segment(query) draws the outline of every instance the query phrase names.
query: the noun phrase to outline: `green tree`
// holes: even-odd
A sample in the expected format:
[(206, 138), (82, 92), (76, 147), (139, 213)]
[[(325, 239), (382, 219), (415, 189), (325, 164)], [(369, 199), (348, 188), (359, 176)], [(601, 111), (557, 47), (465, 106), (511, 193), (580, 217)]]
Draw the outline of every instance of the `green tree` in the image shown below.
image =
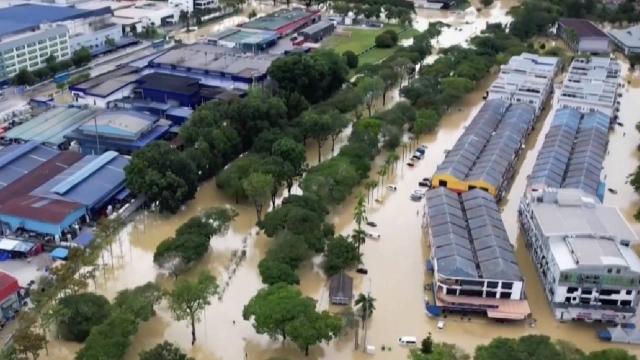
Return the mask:
[(355, 300), (356, 312), (361, 321), (361, 325), (364, 330), (366, 323), (371, 317), (375, 309), (375, 303), (376, 299), (369, 294), (360, 293)]
[(30, 355), (33, 360), (37, 360), (40, 356), (40, 352), (45, 349), (47, 342), (46, 337), (35, 330), (34, 327), (26, 326), (19, 326), (17, 330), (14, 333), (12, 338), (16, 353), (21, 354), (25, 356)]
[(443, 343), (434, 343), (431, 352), (427, 353), (422, 352), (421, 349), (411, 349), (408, 358), (410, 360), (469, 360), (470, 356), (457, 346), (453, 344)]
[(308, 111), (302, 114), (301, 124), (303, 131), (306, 136), (315, 140), (317, 144), (318, 152), (318, 163), (321, 163), (322, 153), (322, 147), (326, 141), (333, 133), (335, 125), (330, 116), (314, 111)]
[(303, 145), (289, 138), (282, 138), (273, 144), (272, 151), (273, 155), (282, 159), (292, 167), (292, 171), (287, 178), (286, 181), (288, 193), (291, 194), (291, 190), (295, 179), (301, 177), (305, 171), (306, 153), (305, 149)]
[(21, 68), (12, 79), (12, 84), (20, 86), (21, 85), (25, 85), (29, 86), (33, 85), (37, 82), (37, 78), (26, 68)]
[(183, 203), (193, 198), (197, 189), (197, 176), (194, 166), (184, 155), (164, 141), (157, 141), (134, 153), (129, 164), (125, 169), (126, 184), (131, 191), (137, 194), (145, 195), (149, 201), (153, 203), (157, 202), (161, 211), (167, 211), (173, 213), (177, 212)]
[(250, 201), (252, 201), (255, 207), (258, 221), (261, 221), (263, 208), (265, 203), (268, 203), (274, 183), (274, 180), (272, 176), (256, 172), (249, 174), (249, 177), (243, 180), (242, 185), (246, 194)]
[(300, 316), (311, 312), (315, 312), (315, 301), (308, 297), (303, 297), (299, 289), (289, 285), (280, 283), (259, 290), (258, 292), (243, 309), (243, 318), (248, 321), (253, 319), (253, 326), (258, 334), (266, 334), (275, 339), (281, 337), (283, 342), (287, 339), (287, 334), (288, 326)]
[(196, 343), (196, 336), (195, 325), (204, 311), (206, 306), (210, 305), (210, 297), (214, 296), (217, 292), (218, 286), (214, 277), (207, 272), (201, 272), (197, 280), (192, 282), (187, 280), (178, 281), (175, 288), (168, 295), (169, 307), (176, 320), (189, 320), (191, 325), (192, 345)]
[(132, 315), (137, 321), (147, 321), (155, 315), (155, 311), (154, 306), (158, 304), (162, 298), (162, 292), (160, 288), (156, 283), (148, 282), (132, 289), (125, 289), (119, 292), (113, 301), (113, 307), (126, 312), (126, 313)]
[(481, 0), (481, 4), (485, 7), (487, 7), (491, 6), (494, 2), (494, 0)]
[(248, 178), (251, 173), (258, 170), (263, 158), (258, 155), (250, 153), (235, 160), (216, 177), (216, 184), (227, 195), (234, 197), (236, 204), (242, 199), (246, 199), (247, 197), (244, 186), (243, 181)]
[(139, 354), (139, 360), (194, 360), (194, 358), (188, 356), (181, 350), (179, 346), (165, 340), (164, 342), (158, 344), (152, 348), (148, 350), (144, 351)]
[(440, 121), (440, 117), (437, 112), (431, 109), (427, 110), (420, 110), (416, 119), (412, 126), (411, 131), (416, 137), (426, 133), (434, 132)]
[(626, 350), (622, 349), (606, 349), (592, 352), (588, 354), (585, 358), (585, 360), (635, 360), (637, 359), (635, 355), (629, 354)]
[(81, 293), (64, 296), (58, 301), (55, 313), (58, 314), (56, 321), (59, 334), (65, 340), (70, 341), (83, 342), (89, 335), (92, 328), (100, 324), (110, 316), (110, 306), (109, 302), (104, 296), (91, 293)]
[(294, 269), (289, 265), (284, 263), (277, 259), (273, 259), (270, 257), (266, 257), (260, 261), (258, 267), (262, 281), (265, 285), (273, 285), (279, 283), (291, 284), (292, 285), (299, 284), (299, 278)]
[(354, 209), (353, 217), (356, 224), (356, 228), (353, 233), (352, 238), (357, 247), (357, 252), (360, 253), (360, 248), (366, 240), (366, 233), (363, 229), (363, 224), (367, 222), (366, 210), (366, 206), (363, 195), (359, 193), (357, 200), (356, 205)]
[(348, 51), (344, 51), (342, 55), (344, 59), (346, 64), (350, 69), (354, 69), (358, 67), (358, 56), (351, 50), (346, 50)]
[(388, 33), (384, 32), (379, 34), (375, 37), (375, 46), (378, 48), (391, 48), (395, 46), (396, 44), (393, 39), (393, 37)]
[(328, 240), (325, 252), (325, 259), (323, 265), (324, 270), (328, 277), (341, 271), (355, 266), (362, 260), (357, 245), (353, 242), (348, 241), (346, 237), (342, 236), (338, 236)]
[(309, 347), (324, 341), (328, 342), (338, 335), (342, 328), (342, 322), (340, 318), (331, 314), (326, 311), (319, 313), (315, 311), (305, 313), (301, 314), (294, 320), (287, 325), (287, 331), (291, 339), (307, 357), (309, 354)]
[(81, 350), (77, 352), (75, 360), (117, 360), (122, 359), (128, 348), (131, 342), (131, 338), (137, 330), (138, 320), (132, 315), (121, 309), (114, 309), (110, 317), (100, 325), (93, 328), (89, 336), (85, 341), (85, 345)]
[(361, 95), (364, 100), (365, 105), (368, 111), (368, 116), (371, 117), (373, 105), (376, 99), (380, 97), (384, 92), (384, 81), (377, 77), (364, 77), (358, 81), (357, 88)]
[(73, 52), (71, 59), (72, 62), (75, 67), (81, 67), (87, 64), (91, 61), (91, 53), (89, 49), (83, 46), (79, 49)]
[(395, 68), (388, 66), (384, 66), (378, 74), (379, 78), (383, 81), (384, 86), (382, 96), (383, 103), (382, 104), (384, 107), (386, 104), (386, 99), (387, 93), (397, 85), (398, 85), (400, 78), (399, 72)]

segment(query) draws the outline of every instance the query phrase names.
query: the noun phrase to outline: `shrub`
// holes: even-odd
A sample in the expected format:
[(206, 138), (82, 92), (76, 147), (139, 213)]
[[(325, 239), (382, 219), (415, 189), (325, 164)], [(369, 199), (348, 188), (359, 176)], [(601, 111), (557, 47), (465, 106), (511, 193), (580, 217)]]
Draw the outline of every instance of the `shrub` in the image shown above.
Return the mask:
[(393, 39), (389, 34), (385, 32), (378, 35), (375, 39), (375, 46), (379, 48), (391, 48), (395, 46)]
[(342, 55), (348, 67), (352, 69), (357, 68), (358, 64), (358, 57), (353, 51), (349, 50), (348, 50), (342, 53)]

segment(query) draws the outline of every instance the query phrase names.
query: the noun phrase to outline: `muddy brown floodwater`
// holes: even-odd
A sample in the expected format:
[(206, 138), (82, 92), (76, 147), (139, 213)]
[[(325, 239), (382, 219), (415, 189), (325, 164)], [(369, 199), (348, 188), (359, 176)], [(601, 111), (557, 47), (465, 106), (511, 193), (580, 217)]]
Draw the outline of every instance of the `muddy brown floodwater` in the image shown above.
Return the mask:
[[(409, 201), (408, 196), (422, 177), (431, 176), (447, 149), (451, 148), (481, 104), (483, 95), (495, 75), (481, 82), (477, 91), (470, 94), (444, 118), (437, 132), (422, 137), (419, 142), (428, 146), (427, 155), (415, 168), (408, 168), (400, 161), (393, 176), (386, 180), (399, 187), (396, 193), (377, 192), (382, 202), (373, 202), (368, 208), (368, 217), (377, 223), (381, 240), (368, 240), (363, 247), (363, 260), (370, 273), (366, 276), (354, 274), (356, 292), (370, 292), (376, 299), (376, 310), (368, 328), (368, 344), (376, 346), (375, 359), (405, 359), (407, 350), (397, 346), (397, 337), (406, 335), (422, 337), (431, 331), (436, 340), (455, 343), (469, 351), (496, 336), (516, 336), (539, 333), (574, 342), (582, 349), (591, 350), (615, 345), (600, 342), (596, 337), (594, 328), (584, 324), (559, 323), (553, 319), (534, 269), (519, 233), (515, 209), (553, 113), (549, 111), (539, 119), (535, 130), (530, 136), (511, 190), (503, 202), (503, 217), (510, 237), (517, 245), (517, 256), (527, 283), (527, 294), (538, 326), (531, 328), (522, 323), (500, 324), (477, 317), (465, 321), (454, 316), (446, 319), (445, 329), (437, 331), (434, 320), (425, 316), (423, 286), (427, 279), (424, 266), (428, 251), (421, 227), (422, 204)], [(126, 356), (127, 360), (135, 360), (140, 351), (166, 339), (177, 343), (197, 359), (267, 359), (273, 356), (285, 356), (291, 359), (304, 358), (289, 342), (284, 347), (265, 336), (257, 335), (249, 323), (241, 319), (242, 308), (261, 286), (257, 265), (269, 245), (269, 240), (256, 234), (254, 208), (243, 204), (237, 205), (217, 189), (212, 179), (202, 184), (196, 196), (177, 214), (169, 217), (144, 212), (123, 230), (114, 248), (114, 262), (108, 261), (98, 279), (96, 291), (112, 299), (118, 291), (154, 280), (169, 288), (173, 282), (153, 266), (152, 255), (158, 243), (175, 232), (176, 228), (203, 209), (215, 206), (231, 205), (240, 212), (227, 233), (212, 240), (213, 251), (187, 277), (205, 268), (215, 274), (223, 290), (221, 297), (213, 300), (197, 327), (198, 342), (191, 348), (188, 322), (173, 320), (165, 303), (159, 306), (156, 317), (141, 325)], [(640, 230), (632, 216), (640, 201), (626, 181), (626, 176), (640, 161), (636, 147), (640, 142), (640, 135), (634, 128), (640, 105), (640, 81), (635, 78), (631, 86), (622, 90), (620, 118), (624, 125), (613, 130), (605, 165), (608, 186), (618, 190), (618, 195), (606, 194), (605, 203), (619, 206), (636, 231)], [(489, 22), (509, 20), (505, 12), (514, 2), (506, 0), (478, 13), (474, 10), (461, 14), (420, 10), (415, 25), (419, 30), (425, 28), (428, 21), (438, 20), (454, 24), (439, 37), (440, 47), (462, 43)], [(302, 291), (318, 300), (318, 309), (329, 309), (326, 280), (319, 269), (320, 258), (304, 263), (299, 271)], [(372, 357), (353, 350), (354, 337), (351, 333), (335, 341), (311, 348), (310, 359), (363, 359)], [(353, 197), (332, 210), (329, 220), (335, 224), (337, 232), (347, 234), (354, 228), (352, 214), (355, 201)], [(52, 339), (46, 359), (72, 359), (79, 345)], [(318, 161), (315, 144), (309, 144), (307, 157), (312, 165)], [(233, 265), (234, 254), (247, 249), (247, 258), (237, 266)], [(330, 143), (323, 147), (323, 159), (331, 155)], [(338, 147), (346, 141), (347, 131), (338, 140)], [(390, 346), (391, 350), (381, 351), (382, 345)], [(633, 353), (639, 353), (637, 349), (628, 347)]]

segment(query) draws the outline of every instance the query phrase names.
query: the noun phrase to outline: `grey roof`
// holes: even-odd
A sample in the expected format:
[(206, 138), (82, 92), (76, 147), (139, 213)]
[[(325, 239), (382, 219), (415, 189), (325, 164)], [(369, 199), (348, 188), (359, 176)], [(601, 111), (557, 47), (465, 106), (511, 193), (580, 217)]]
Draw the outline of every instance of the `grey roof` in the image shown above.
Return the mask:
[(433, 253), (438, 273), (448, 277), (467, 278), (480, 278), (500, 280), (520, 280), (521, 276), (516, 263), (513, 247), (510, 243), (497, 206), (492, 196), (484, 191), (477, 189), (466, 192), (460, 195), (443, 187), (438, 187), (427, 192), (427, 213)]
[(70, 133), (82, 124), (88, 119), (94, 116), (97, 112), (96, 110), (73, 107), (64, 108), (60, 107), (51, 110), (39, 115), (23, 124), (12, 129), (6, 133), (5, 137), (11, 139), (17, 139), (26, 141), (31, 140), (56, 146), (62, 144), (65, 140), (64, 136)]
[(555, 113), (549, 130), (546, 135), (542, 146), (537, 157), (528, 181), (529, 185), (543, 185), (549, 187), (559, 188), (562, 184), (567, 164), (569, 160), (575, 137), (581, 117), (581, 113), (572, 108), (561, 108)]
[(500, 99), (487, 100), (460, 137), (452, 149), (448, 152), (443, 161), (436, 169), (436, 174), (448, 174), (462, 180), (465, 179), (482, 150), (486, 146), (494, 131), (498, 125), (508, 103)]
[(1, 189), (27, 174), (43, 163), (57, 155), (59, 151), (41, 145), (37, 142), (31, 141), (21, 144), (14, 144), (0, 150), (0, 189)]
[(112, 151), (108, 151), (98, 156), (90, 155), (77, 162), (61, 173), (34, 190), (31, 194), (52, 199), (62, 200), (79, 203), (91, 208), (98, 207), (105, 201), (109, 199), (124, 187), (124, 168), (129, 164), (129, 159)]
[(70, 91), (80, 91), (90, 95), (106, 97), (128, 85), (133, 83), (142, 75), (138, 73), (139, 69), (131, 66), (125, 66), (115, 70), (93, 78), (70, 87)]
[(337, 298), (342, 299), (349, 299), (349, 300), (353, 298), (353, 278), (348, 275), (343, 271), (342, 271), (330, 277), (329, 295), (331, 299)]
[(0, 9), (0, 36), (15, 33), (28, 31), (32, 30), (45, 23), (52, 23), (81, 18), (85, 18), (93, 16), (98, 16), (113, 13), (109, 7), (105, 7), (94, 10), (87, 10), (66, 6), (54, 6), (42, 4), (21, 4), (19, 5), (11, 6)]
[(608, 32), (610, 37), (617, 41), (626, 47), (636, 49), (640, 49), (640, 25), (636, 25), (625, 29), (613, 29)]
[(562, 187), (579, 189), (590, 195), (596, 195), (600, 179), (600, 174), (603, 168), (603, 161), (606, 154), (608, 139), (608, 128), (609, 120), (607, 116), (600, 112), (590, 112), (585, 115), (579, 126), (574, 145), (568, 164), (564, 181)]
[(494, 134), (486, 146), (482, 151), (471, 171), (467, 176), (467, 181), (476, 181), (483, 180), (493, 185), (497, 188), (501, 187), (514, 160), (525, 140), (527, 135), (533, 124), (536, 111), (534, 107), (528, 104), (523, 103), (519, 103), (510, 106), (504, 115)]

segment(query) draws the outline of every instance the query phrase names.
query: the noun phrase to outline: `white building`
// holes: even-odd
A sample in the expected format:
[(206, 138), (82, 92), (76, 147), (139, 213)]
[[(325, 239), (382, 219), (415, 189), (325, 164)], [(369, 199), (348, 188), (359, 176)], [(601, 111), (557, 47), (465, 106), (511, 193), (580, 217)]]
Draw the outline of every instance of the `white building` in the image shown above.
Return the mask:
[(612, 119), (618, 110), (616, 104), (620, 73), (620, 65), (614, 58), (606, 57), (587, 57), (583, 58), (576, 58), (572, 63), (559, 94), (558, 107), (570, 107), (584, 113), (598, 110), (605, 114)]
[(627, 55), (640, 53), (640, 25), (636, 25), (625, 29), (611, 29), (608, 33), (613, 42)]
[(194, 0), (168, 0), (169, 7), (170, 6), (176, 8), (180, 12), (185, 12), (192, 13), (194, 10)]
[(522, 200), (519, 209), (519, 220), (526, 237), (526, 242), (555, 316), (558, 320), (584, 320), (590, 322), (595, 320), (619, 323), (632, 322), (638, 305), (640, 285), (640, 259), (629, 246), (637, 241), (637, 237), (617, 208), (600, 204), (577, 189), (547, 189), (528, 193)]
[(552, 90), (553, 86), (553, 81), (559, 66), (559, 59), (555, 57), (547, 57), (526, 53), (517, 56), (513, 56), (507, 64), (501, 66), (500, 73), (498, 77), (492, 84), (487, 93), (487, 98), (490, 99), (498, 98), (509, 102), (513, 104), (523, 102), (532, 105), (536, 110), (536, 115), (540, 113), (545, 101)]
[(205, 11), (219, 8), (219, 0), (168, 0), (169, 6), (179, 9), (181, 11), (188, 12), (190, 13), (195, 11), (193, 10), (201, 10)]

